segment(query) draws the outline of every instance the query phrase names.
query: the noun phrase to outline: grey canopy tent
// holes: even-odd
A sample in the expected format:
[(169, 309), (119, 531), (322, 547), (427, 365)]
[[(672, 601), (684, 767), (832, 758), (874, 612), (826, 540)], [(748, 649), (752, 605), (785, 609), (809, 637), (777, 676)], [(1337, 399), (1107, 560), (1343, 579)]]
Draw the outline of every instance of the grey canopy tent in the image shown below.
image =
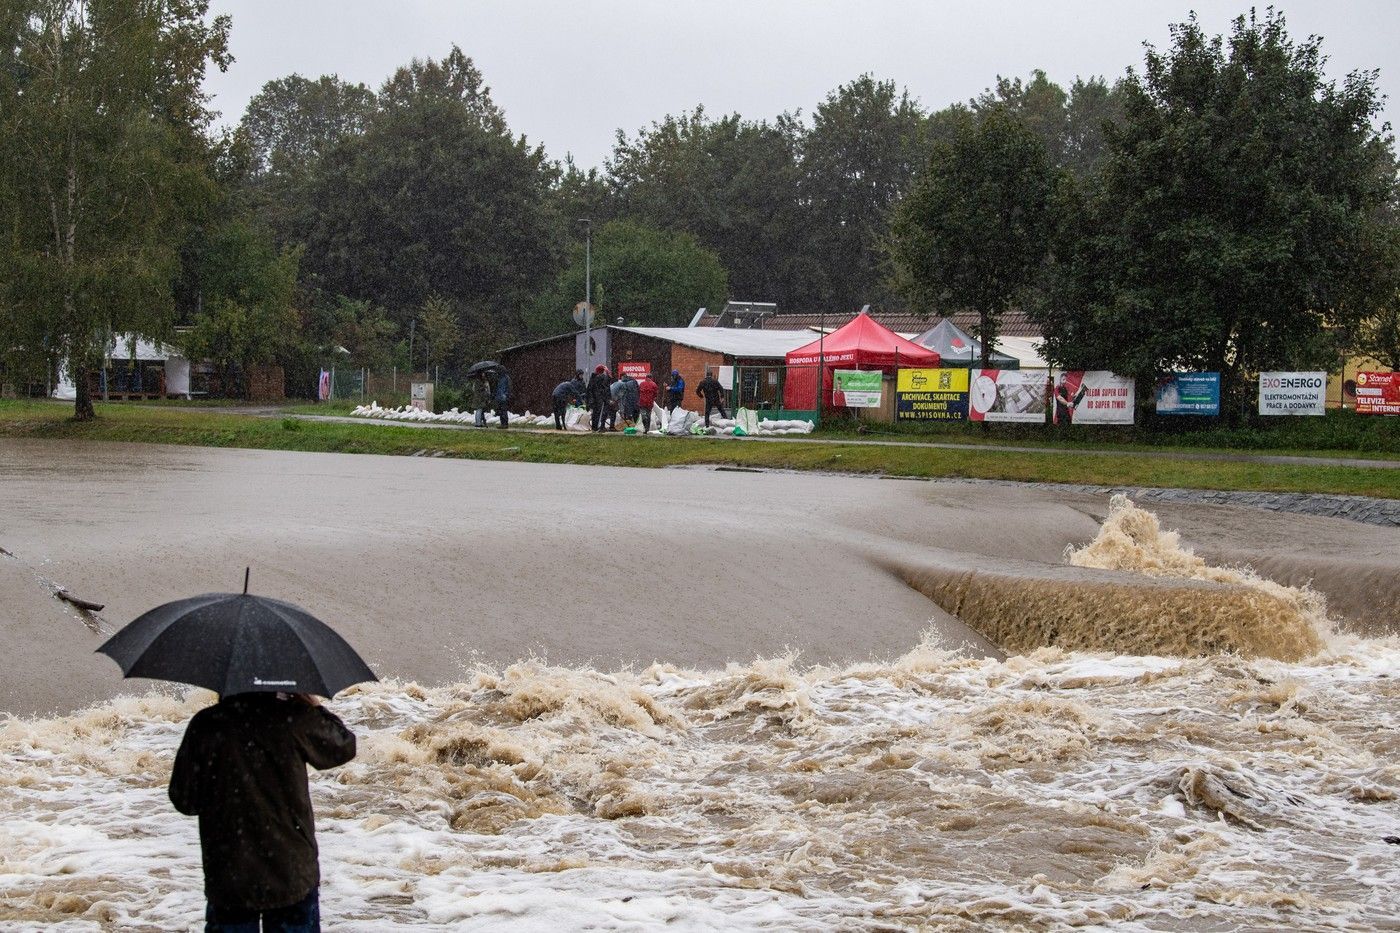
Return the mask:
[[(945, 318), (914, 338), (912, 341), (941, 355), (943, 367), (981, 367), (981, 344), (946, 318)], [(1017, 358), (997, 351), (993, 348), (989, 357), (989, 367), (997, 369), (1020, 369), (1020, 364)]]

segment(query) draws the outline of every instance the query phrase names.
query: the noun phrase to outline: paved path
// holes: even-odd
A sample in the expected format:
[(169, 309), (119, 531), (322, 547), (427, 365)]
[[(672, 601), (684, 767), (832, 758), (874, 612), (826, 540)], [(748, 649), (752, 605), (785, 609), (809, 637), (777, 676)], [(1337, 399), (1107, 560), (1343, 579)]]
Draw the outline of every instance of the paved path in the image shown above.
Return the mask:
[[(1217, 451), (1147, 450), (1122, 450), (1094, 448), (911, 441), (875, 439), (843, 439), (787, 436), (736, 438), (727, 435), (699, 437), (699, 440), (776, 443), (812, 443), (857, 446), (908, 447), (985, 452), (1005, 452), (1060, 455), (1067, 454), (1090, 456), (1131, 456), (1178, 460), (1242, 462), (1270, 465), (1302, 465), (1348, 467), (1371, 469), (1400, 469), (1400, 460), (1223, 452)], [(401, 421), (343, 416), (291, 414), (270, 408), (221, 408), (209, 410), (266, 417), (291, 417), (313, 421), (360, 424), (366, 423), (420, 428), (475, 431), (499, 429), (492, 425), (484, 429), (471, 425)], [(589, 435), (566, 433), (566, 436), (593, 436)], [(532, 429), (553, 433), (549, 429)]]

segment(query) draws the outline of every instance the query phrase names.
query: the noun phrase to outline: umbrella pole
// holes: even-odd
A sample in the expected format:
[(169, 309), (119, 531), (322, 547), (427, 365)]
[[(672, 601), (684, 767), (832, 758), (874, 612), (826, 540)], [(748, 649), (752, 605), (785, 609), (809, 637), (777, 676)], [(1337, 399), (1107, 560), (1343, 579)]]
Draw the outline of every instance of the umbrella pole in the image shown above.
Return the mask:
[(248, 595), (248, 589), (250, 573), (250, 567), (245, 567), (245, 578), (243, 590), (243, 595)]

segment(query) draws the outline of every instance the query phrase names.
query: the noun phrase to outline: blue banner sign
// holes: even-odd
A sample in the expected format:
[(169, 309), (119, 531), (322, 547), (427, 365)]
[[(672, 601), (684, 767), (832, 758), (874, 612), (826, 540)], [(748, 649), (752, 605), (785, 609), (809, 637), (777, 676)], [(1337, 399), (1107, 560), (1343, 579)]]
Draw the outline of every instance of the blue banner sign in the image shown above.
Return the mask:
[(1220, 375), (1217, 371), (1196, 373), (1173, 373), (1159, 378), (1155, 392), (1156, 412), (1161, 415), (1191, 415), (1218, 416), (1220, 405)]

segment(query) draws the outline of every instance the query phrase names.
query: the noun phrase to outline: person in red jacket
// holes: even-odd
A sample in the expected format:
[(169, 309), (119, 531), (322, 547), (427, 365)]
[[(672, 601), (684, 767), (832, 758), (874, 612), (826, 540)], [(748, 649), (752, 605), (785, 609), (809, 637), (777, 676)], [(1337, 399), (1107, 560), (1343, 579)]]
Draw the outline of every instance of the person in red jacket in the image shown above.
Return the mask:
[(648, 371), (639, 382), (639, 400), (640, 416), (644, 434), (649, 433), (652, 409), (660, 392), (659, 386), (653, 381)]

